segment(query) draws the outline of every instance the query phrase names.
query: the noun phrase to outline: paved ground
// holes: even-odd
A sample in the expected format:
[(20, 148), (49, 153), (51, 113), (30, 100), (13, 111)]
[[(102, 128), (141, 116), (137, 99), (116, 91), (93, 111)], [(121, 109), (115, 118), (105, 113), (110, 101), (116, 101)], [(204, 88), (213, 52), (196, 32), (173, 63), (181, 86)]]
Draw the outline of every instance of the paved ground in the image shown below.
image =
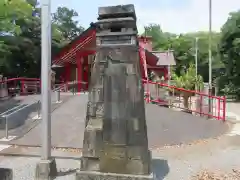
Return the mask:
[(17, 96), (10, 99), (4, 101), (0, 101), (0, 114), (14, 107), (19, 105), (23, 105), (26, 104), (24, 105), (30, 104), (39, 100), (39, 95), (31, 95), (27, 96)]
[[(20, 137), (22, 136), (38, 125), (41, 121), (40, 119), (34, 119), (33, 117), (37, 115), (39, 113), (37, 113), (39, 106), (40, 105), (36, 103), (40, 98), (40, 96), (38, 95), (33, 95), (29, 96), (22, 96), (16, 97), (5, 103), (11, 104), (13, 107), (17, 105), (23, 104), (28, 105), (26, 104), (31, 104), (35, 103), (33, 106), (25, 108), (23, 110), (16, 113), (8, 118), (10, 120), (14, 120), (21, 121), (21, 125), (16, 128), (12, 129), (9, 130), (9, 136), (15, 136)], [(71, 96), (72, 95), (62, 95), (61, 97), (62, 103), (55, 103), (56, 99), (55, 101), (54, 97), (52, 98), (51, 111), (53, 112), (55, 110), (67, 101)], [(5, 122), (4, 120), (3, 124), (0, 129), (0, 138), (6, 137), (5, 136)], [(23, 112), (24, 110), (24, 114)]]
[[(214, 171), (229, 172), (233, 169), (239, 169), (240, 165), (240, 161), (238, 157), (240, 156), (240, 136), (235, 135), (231, 136), (218, 136), (227, 132), (228, 128), (227, 124), (214, 120), (208, 120), (180, 112), (165, 108), (158, 107), (149, 103), (146, 107), (149, 143), (153, 158), (152, 162), (155, 180), (190, 180), (192, 176), (201, 171), (206, 169)], [(81, 147), (83, 135), (85, 111), (87, 99), (87, 95), (77, 95), (65, 102), (52, 113), (52, 140), (54, 146), (58, 146)], [(14, 180), (24, 179), (25, 180), (33, 180), (35, 171), (36, 164), (39, 160), (41, 149), (36, 147), (12, 146), (0, 152), (0, 168), (9, 168), (13, 169), (14, 175)], [(80, 166), (81, 150), (63, 149), (54, 149), (51, 154), (56, 157), (59, 174), (56, 180), (75, 180), (75, 172)], [(24, 136), (13, 142), (24, 145), (28, 144), (35, 145), (40, 145), (40, 138), (41, 126), (37, 126)], [(209, 140), (199, 140), (206, 137)], [(183, 144), (181, 146), (173, 144)]]
[[(171, 110), (167, 108), (161, 107), (151, 104), (147, 104), (146, 107), (147, 124), (148, 128), (149, 146), (152, 147), (160, 147), (166, 145), (172, 145), (186, 143), (190, 143), (197, 140), (204, 138), (216, 137), (224, 133), (228, 130), (228, 126), (220, 121), (212, 120), (208, 120), (204, 118), (194, 116), (190, 114), (185, 113)], [(55, 147), (68, 147), (81, 148), (83, 139), (84, 124), (86, 105), (87, 99), (87, 95), (76, 95), (52, 113), (52, 145)], [(12, 144), (32, 146), (40, 146), (41, 142), (40, 134), (41, 132), (41, 127), (42, 126), (38, 125), (24, 136), (18, 139), (11, 142)]]
[[(37, 93), (37, 95), (19, 96), (17, 96), (4, 101), (0, 101), (0, 114), (16, 106), (25, 104), (25, 105), (33, 103), (39, 101), (41, 97)], [(56, 96), (55, 92), (52, 92), (51, 97), (51, 101), (54, 102), (56, 101)], [(72, 95), (72, 93), (67, 93), (67, 95)], [(62, 92), (61, 97), (63, 97), (64, 96)]]
[(238, 102), (227, 102), (226, 107), (226, 112), (227, 112), (226, 114), (231, 121), (232, 119), (234, 123), (234, 119), (236, 120), (240, 120), (240, 110), (239, 112), (240, 107), (240, 103)]
[[(192, 176), (196, 175), (197, 173), (206, 169), (213, 171), (217, 171), (222, 173), (229, 172), (233, 169), (240, 169), (240, 161), (238, 157), (240, 156), (240, 137), (238, 136), (230, 137), (224, 136), (217, 139), (210, 139), (207, 141), (201, 141), (190, 145), (174, 146), (170, 147), (166, 146), (161, 148), (151, 148), (153, 157), (152, 163), (155, 180), (190, 180)], [(2, 151), (2, 155), (5, 153), (9, 154), (17, 155), (18, 153), (27, 155), (22, 157), (13, 156), (0, 156), (0, 167), (9, 168), (13, 169), (14, 175), (14, 180), (24, 179), (25, 180), (33, 180), (36, 164), (40, 159), (37, 157), (30, 157), (41, 153), (40, 152), (40, 148), (35, 148), (13, 147)], [(53, 150), (52, 155), (57, 157), (57, 164), (59, 175), (55, 180), (75, 180), (75, 172), (80, 166), (81, 151), (70, 152), (69, 150)], [(68, 160), (64, 158), (68, 156)]]

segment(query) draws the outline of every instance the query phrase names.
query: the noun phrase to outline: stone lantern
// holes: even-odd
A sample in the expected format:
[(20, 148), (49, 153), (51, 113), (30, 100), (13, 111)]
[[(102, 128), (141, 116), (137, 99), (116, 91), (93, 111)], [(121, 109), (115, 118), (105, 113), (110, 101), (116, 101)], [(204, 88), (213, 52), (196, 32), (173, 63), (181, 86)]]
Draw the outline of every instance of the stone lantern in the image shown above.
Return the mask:
[(0, 74), (0, 83), (1, 81), (0, 86), (0, 100), (4, 100), (4, 99), (8, 98), (8, 93), (7, 82), (1, 82), (7, 80), (7, 78), (4, 78), (3, 75)]
[(56, 72), (52, 70), (51, 71), (51, 88), (53, 89), (55, 85), (55, 80)]

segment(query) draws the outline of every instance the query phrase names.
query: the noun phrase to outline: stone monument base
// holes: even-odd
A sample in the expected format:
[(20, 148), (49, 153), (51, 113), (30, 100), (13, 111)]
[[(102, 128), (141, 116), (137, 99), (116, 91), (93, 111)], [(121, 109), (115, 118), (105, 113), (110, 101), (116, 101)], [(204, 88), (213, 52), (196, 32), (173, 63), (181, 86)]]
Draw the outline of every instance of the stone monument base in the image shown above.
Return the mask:
[(13, 170), (12, 169), (4, 168), (0, 168), (0, 180), (13, 180)]
[(50, 159), (52, 160), (42, 160), (37, 164), (36, 169), (35, 176), (35, 180), (45, 180), (54, 179), (57, 175), (57, 170), (56, 163), (55, 159)]
[(76, 179), (74, 180), (153, 180), (153, 175), (139, 175), (125, 174), (107, 173), (98, 172), (90, 171), (77, 171), (76, 175)]

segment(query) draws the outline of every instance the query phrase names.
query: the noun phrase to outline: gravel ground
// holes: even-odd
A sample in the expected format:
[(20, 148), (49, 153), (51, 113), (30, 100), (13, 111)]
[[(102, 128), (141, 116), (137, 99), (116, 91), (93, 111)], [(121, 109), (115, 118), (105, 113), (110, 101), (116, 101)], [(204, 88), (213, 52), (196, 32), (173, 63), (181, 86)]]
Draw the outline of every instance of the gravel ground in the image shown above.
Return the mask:
[[(13, 180), (34, 180), (36, 164), (39, 162), (39, 158), (31, 158), (21, 157), (15, 158), (17, 157), (10, 157), (6, 158), (7, 157), (3, 158), (0, 164), (0, 167), (9, 168), (13, 168), (14, 175)], [(59, 176), (55, 179), (58, 180), (74, 180), (74, 173), (79, 166), (79, 162), (75, 160), (57, 159), (56, 161), (58, 168)]]
[[(240, 169), (240, 137), (238, 136), (230, 137), (224, 136), (217, 139), (212, 139), (205, 141), (200, 141), (194, 144), (185, 145), (179, 146), (168, 146), (156, 149), (152, 149), (153, 161), (152, 161), (155, 180), (191, 180), (191, 177), (206, 169), (215, 172), (228, 173), (232, 171), (232, 169)], [(13, 168), (14, 174), (14, 180), (33, 180), (35, 171), (36, 164), (39, 160), (39, 158), (25, 157), (11, 157), (6, 156), (0, 158), (0, 167)], [(56, 159), (58, 170), (61, 171), (56, 179), (57, 180), (74, 180), (74, 173), (77, 168), (79, 168), (79, 160), (61, 159)], [(22, 151), (17, 148), (15, 148), (15, 152)], [(25, 149), (25, 154), (27, 151)], [(66, 150), (64, 153), (66, 154)]]

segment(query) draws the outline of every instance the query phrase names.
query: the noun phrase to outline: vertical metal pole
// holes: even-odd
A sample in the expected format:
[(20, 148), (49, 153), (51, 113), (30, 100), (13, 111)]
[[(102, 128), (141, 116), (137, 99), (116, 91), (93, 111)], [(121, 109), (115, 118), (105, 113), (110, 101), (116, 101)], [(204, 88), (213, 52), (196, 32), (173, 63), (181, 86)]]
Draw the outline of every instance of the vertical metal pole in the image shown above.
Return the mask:
[[(196, 74), (196, 78), (197, 80), (198, 72), (198, 37), (196, 37), (195, 46), (195, 66)], [(195, 85), (195, 90), (198, 91), (197, 82)]]
[(37, 109), (37, 113), (39, 119), (40, 117), (40, 100), (39, 100), (37, 106), (38, 106)]
[(50, 112), (51, 98), (50, 93), (51, 95), (51, 80), (50, 82), (51, 76), (51, 65), (50, 67), (51, 61), (51, 23), (50, 4), (50, 0), (42, 0), (41, 15), (41, 40), (42, 44), (41, 59), (41, 77), (42, 83), (41, 87), (42, 97), (41, 105), (42, 113), (42, 154), (41, 156), (42, 160), (49, 160), (51, 155), (51, 116)]
[(169, 55), (170, 51), (168, 48), (167, 57), (168, 62), (169, 60), (168, 71), (168, 85), (170, 86), (171, 70), (170, 65)]
[(212, 92), (212, 0), (209, 0), (209, 114), (211, 114), (212, 108), (212, 102), (211, 98)]
[(7, 140), (9, 136), (8, 135), (8, 116), (5, 116), (5, 137)]
[(56, 92), (56, 102), (59, 103), (60, 101), (60, 90), (59, 88)]

